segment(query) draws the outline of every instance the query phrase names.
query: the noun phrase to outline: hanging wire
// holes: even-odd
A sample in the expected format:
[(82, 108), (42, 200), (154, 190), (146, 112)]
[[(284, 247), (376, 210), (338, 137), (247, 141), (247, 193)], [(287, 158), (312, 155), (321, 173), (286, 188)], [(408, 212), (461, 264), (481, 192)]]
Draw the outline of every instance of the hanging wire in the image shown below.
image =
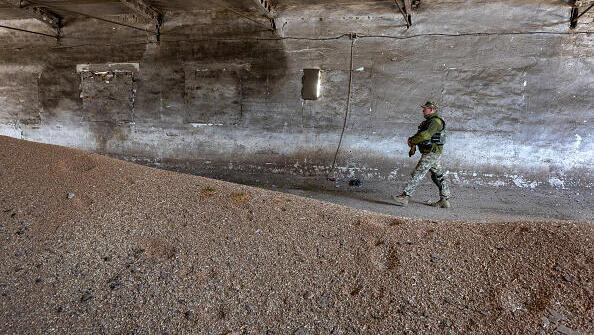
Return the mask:
[(28, 30), (19, 28), (2, 25), (0, 25), (0, 28), (22, 32), (43, 36), (50, 37), (55, 39), (59, 37), (59, 35), (53, 35), (45, 33), (33, 31)]
[(407, 29), (410, 28), (410, 23), (408, 17), (406, 13), (399, 3), (398, 0), (393, 0), (395, 4), (396, 4), (398, 8), (401, 13), (402, 14), (407, 26)]
[(349, 78), (347, 98), (346, 104), (346, 108), (343, 125), (341, 133), (339, 142), (336, 150), (331, 168), (327, 174), (327, 178), (330, 178), (330, 174), (334, 171), (338, 154), (340, 150), (342, 143), (348, 120), (350, 110), (350, 106), (352, 87), (353, 64), (353, 60), (354, 48), (356, 38), (353, 34), (351, 36), (350, 57)]

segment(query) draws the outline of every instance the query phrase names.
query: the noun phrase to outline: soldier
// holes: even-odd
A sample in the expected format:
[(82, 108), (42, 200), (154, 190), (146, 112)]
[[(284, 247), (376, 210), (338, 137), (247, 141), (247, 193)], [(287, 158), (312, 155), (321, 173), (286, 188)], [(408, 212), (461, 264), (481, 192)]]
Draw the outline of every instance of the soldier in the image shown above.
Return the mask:
[(414, 152), (413, 147), (417, 145), (422, 155), (412, 174), (412, 178), (408, 183), (403, 193), (399, 196), (392, 196), (398, 206), (407, 206), (411, 195), (413, 194), (427, 172), (430, 171), (432, 180), (439, 188), (440, 198), (438, 202), (430, 204), (435, 207), (450, 208), (449, 198), (450, 196), (449, 184), (445, 177), (441, 164), (441, 158), (443, 147), (445, 143), (445, 135), (446, 125), (444, 120), (437, 115), (438, 106), (434, 103), (429, 101), (422, 106), (425, 119), (420, 125), (416, 134), (408, 139), (408, 144), (411, 148), (411, 152)]

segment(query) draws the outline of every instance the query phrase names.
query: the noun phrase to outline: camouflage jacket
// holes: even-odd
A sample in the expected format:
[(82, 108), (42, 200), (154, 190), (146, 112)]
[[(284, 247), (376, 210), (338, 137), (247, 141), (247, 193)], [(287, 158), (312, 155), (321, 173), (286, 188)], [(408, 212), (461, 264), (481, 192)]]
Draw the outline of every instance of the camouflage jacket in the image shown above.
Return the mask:
[(436, 134), (444, 130), (444, 125), (442, 121), (438, 116), (438, 112), (425, 116), (425, 120), (419, 127), (419, 131), (413, 136), (409, 138), (412, 144), (417, 145), (419, 149), (422, 154), (429, 153), (437, 153), (441, 154), (443, 150), (443, 145), (439, 145), (435, 143), (430, 142), (431, 138)]

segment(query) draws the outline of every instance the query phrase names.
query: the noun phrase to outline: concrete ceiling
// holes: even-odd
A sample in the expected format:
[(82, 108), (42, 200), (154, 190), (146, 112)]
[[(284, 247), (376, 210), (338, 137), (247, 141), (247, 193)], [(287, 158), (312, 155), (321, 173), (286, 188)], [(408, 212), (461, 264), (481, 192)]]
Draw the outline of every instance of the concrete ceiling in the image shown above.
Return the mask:
[[(229, 8), (249, 14), (258, 15), (258, 10), (254, 0), (146, 0), (149, 4), (165, 12), (211, 10), (224, 10)], [(123, 5), (117, 0), (30, 0), (33, 2), (46, 4), (57, 13), (60, 8), (101, 16), (118, 15), (131, 13), (130, 9)], [(312, 8), (319, 7), (330, 12), (334, 9), (340, 9), (353, 5), (374, 7), (386, 5), (390, 7), (394, 5), (394, 0), (268, 0), (280, 14), (286, 11), (296, 8)], [(0, 19), (27, 18), (20, 10), (12, 8), (0, 1)], [(454, 3), (469, 2), (468, 0), (425, 0), (434, 3)], [(535, 4), (551, 2), (571, 3), (571, 0), (532, 0)], [(582, 5), (592, 2), (591, 0), (584, 0), (577, 2)], [(60, 13), (67, 17), (68, 13)]]
[[(211, 10), (215, 11), (220, 10), (226, 10), (230, 8), (248, 15), (259, 15), (257, 6), (253, 0), (152, 0), (154, 1), (146, 1), (154, 7), (166, 12)], [(131, 13), (130, 9), (123, 5), (117, 0), (73, 0), (69, 1), (59, 0), (33, 0), (31, 2), (47, 4), (51, 10), (67, 17), (73, 15), (66, 12), (61, 12), (60, 9), (65, 9), (78, 12), (91, 14), (97, 16), (105, 16), (125, 14)], [(357, 1), (349, 0), (270, 0), (276, 10), (281, 13), (291, 8), (300, 7), (314, 7), (319, 6), (330, 9), (342, 7), (355, 4), (359, 5), (364, 4), (375, 5), (383, 3), (390, 7), (394, 0), (361, 0)], [(27, 15), (17, 9), (12, 8), (8, 5), (0, 3), (0, 19), (14, 19), (27, 18)]]
[[(323, 17), (358, 15), (382, 15), (388, 12), (398, 13), (398, 9), (394, 8), (394, 0), (268, 0), (274, 8), (278, 16), (287, 18), (295, 15), (305, 19), (310, 16)], [(145, 0), (147, 3), (165, 13), (165, 23), (173, 18), (184, 13), (205, 11), (216, 12), (226, 12), (240, 20), (245, 19), (260, 20), (264, 17), (256, 0)], [(117, 16), (134, 14), (132, 10), (124, 5), (118, 0), (27, 0), (32, 3), (45, 4), (47, 8), (65, 18), (65, 25), (68, 26), (68, 21), (79, 17), (75, 12), (89, 14), (97, 17), (108, 18)], [(476, 7), (487, 2), (480, 0), (423, 0), (415, 13), (450, 7)], [(499, 2), (509, 4), (511, 8), (518, 4), (534, 6), (535, 12), (543, 5), (562, 4), (569, 7), (572, 0), (500, 0)], [(0, 20), (6, 20), (32, 18), (32, 16), (24, 11), (14, 8), (0, 0)], [(593, 2), (594, 0), (582, 0), (577, 3), (583, 8)], [(268, 24), (263, 20), (263, 24)]]

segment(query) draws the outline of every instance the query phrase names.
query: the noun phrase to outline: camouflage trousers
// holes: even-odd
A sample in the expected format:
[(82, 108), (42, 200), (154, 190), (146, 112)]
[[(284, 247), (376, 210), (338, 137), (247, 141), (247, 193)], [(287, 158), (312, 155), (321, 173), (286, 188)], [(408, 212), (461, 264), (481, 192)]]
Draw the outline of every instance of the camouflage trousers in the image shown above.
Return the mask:
[(440, 198), (447, 200), (451, 196), (449, 185), (443, 170), (441, 163), (441, 153), (428, 153), (422, 155), (413, 172), (411, 180), (407, 183), (404, 193), (410, 197), (415, 191), (429, 170), (431, 173), (431, 179), (437, 186), (439, 188)]

